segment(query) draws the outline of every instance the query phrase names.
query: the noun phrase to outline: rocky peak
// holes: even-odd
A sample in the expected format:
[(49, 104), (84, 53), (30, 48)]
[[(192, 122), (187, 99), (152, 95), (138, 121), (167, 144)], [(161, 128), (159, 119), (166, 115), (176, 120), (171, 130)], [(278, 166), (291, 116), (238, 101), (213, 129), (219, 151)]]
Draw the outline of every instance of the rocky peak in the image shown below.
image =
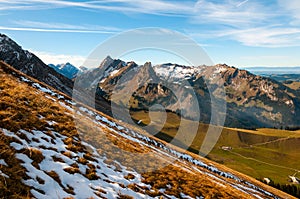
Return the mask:
[(152, 66), (151, 62), (146, 62), (141, 68), (140, 66), (140, 71), (139, 73), (141, 77), (144, 81), (144, 82), (148, 81), (147, 82), (151, 80), (151, 81), (158, 82), (159, 80), (159, 79), (156, 74)]
[(108, 55), (101, 63), (99, 67), (102, 68), (106, 67), (113, 63), (114, 59), (113, 59)]

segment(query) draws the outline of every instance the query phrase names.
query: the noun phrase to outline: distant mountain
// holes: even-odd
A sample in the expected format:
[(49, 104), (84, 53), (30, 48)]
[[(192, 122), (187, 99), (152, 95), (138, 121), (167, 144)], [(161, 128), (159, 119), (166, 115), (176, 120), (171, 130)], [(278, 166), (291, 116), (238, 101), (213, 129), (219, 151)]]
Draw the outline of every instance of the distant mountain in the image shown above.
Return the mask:
[(70, 79), (72, 79), (76, 77), (78, 72), (80, 72), (80, 69), (77, 68), (73, 65), (68, 62), (64, 64), (59, 64), (55, 65), (53, 64), (49, 64), (47, 65), (54, 69), (59, 73), (65, 76)]
[(44, 63), (36, 56), (32, 53), (26, 50), (23, 50), (21, 46), (20, 46), (15, 42), (4, 34), (0, 34), (0, 60), (1, 60), (28, 75), (35, 78), (40, 81), (44, 82), (49, 85), (71, 96), (72, 92), (73, 82), (69, 79), (55, 71), (54, 69), (48, 66)]
[[(299, 94), (294, 90), (281, 83), (265, 77), (255, 75), (247, 71), (225, 65), (205, 66), (200, 66), (196, 67), (173, 64), (167, 64), (157, 65), (152, 67), (150, 63), (140, 66), (131, 61), (127, 63), (107, 57), (102, 63), (99, 68), (94, 69), (90, 74), (98, 78), (97, 81), (89, 82), (85, 80), (84, 76), (79, 77), (80, 81), (86, 83), (81, 85), (86, 88), (98, 86), (98, 93), (110, 102), (113, 91), (122, 98), (121, 94), (129, 91), (127, 85), (134, 85), (141, 82), (133, 93), (129, 103), (132, 110), (146, 110), (153, 105), (158, 103), (163, 105), (167, 109), (188, 118), (193, 118), (197, 114), (196, 110), (191, 110), (184, 112), (191, 102), (191, 91), (195, 91), (200, 109), (200, 117), (202, 122), (209, 123), (211, 118), (211, 108), (217, 108), (221, 109), (218, 104), (214, 105), (218, 107), (211, 107), (210, 98), (212, 97), (221, 103), (225, 99), (220, 98), (219, 92), (220, 81), (214, 77), (218, 74), (222, 77), (226, 93), (227, 111), (225, 126), (249, 128), (266, 127), (299, 126), (300, 122), (300, 111)], [(178, 99), (168, 87), (175, 88), (182, 98)], [(105, 73), (100, 73), (102, 66), (108, 66)], [(155, 80), (157, 84), (151, 84), (146, 80)], [(191, 87), (184, 85), (184, 81), (188, 81)], [(131, 70), (135, 71), (134, 75), (126, 72)], [(121, 100), (121, 104), (126, 105), (126, 103)], [(211, 92), (208, 89), (208, 85)]]
[(262, 67), (245, 67), (244, 69), (249, 71), (257, 75), (269, 76), (270, 75), (276, 75), (293, 74), (300, 74), (300, 68), (299, 66), (291, 67), (266, 67), (260, 66)]
[(300, 74), (287, 73), (285, 74), (281, 74), (265, 75), (265, 76), (280, 82), (300, 82)]

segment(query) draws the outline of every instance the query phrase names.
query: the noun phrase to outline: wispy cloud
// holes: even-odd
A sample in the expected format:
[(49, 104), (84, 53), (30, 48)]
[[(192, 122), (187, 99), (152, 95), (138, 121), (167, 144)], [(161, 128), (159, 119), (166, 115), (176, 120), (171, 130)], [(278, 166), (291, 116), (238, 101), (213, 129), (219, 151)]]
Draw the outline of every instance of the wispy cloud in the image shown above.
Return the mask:
[(243, 5), (249, 1), (250, 0), (245, 0), (241, 2), (236, 5), (236, 7), (239, 7)]
[(190, 33), (191, 37), (198, 38), (202, 40), (209, 39), (217, 39), (237, 41), (245, 46), (270, 48), (289, 47), (300, 46), (300, 28), (294, 27), (285, 27), (278, 25), (268, 26), (250, 28), (240, 28), (242, 29), (226, 28), (221, 30), (215, 31), (209, 31), (206, 33)]
[(114, 0), (92, 1), (86, 1), (82, 2), (76, 1), (54, 0), (42, 1), (44, 0), (19, 0), (8, 2), (10, 1), (2, 0), (0, 2), (0, 10), (11, 10), (24, 9), (31, 10), (46, 9), (50, 9), (62, 7), (73, 7), (89, 9), (96, 10), (121, 11), (122, 12), (145, 13), (152, 14), (173, 14), (177, 15), (182, 14), (189, 14), (192, 9), (193, 9), (194, 3), (193, 1), (177, 2), (179, 1), (147, 0), (140, 1), (138, 0)]
[(39, 32), (51, 32), (56, 33), (54, 32), (61, 33), (87, 33), (104, 34), (110, 34), (117, 33), (112, 31), (107, 31), (89, 30), (82, 30), (64, 29), (45, 29), (41, 28), (23, 27), (14, 27), (0, 26), (0, 30), (5, 30), (22, 31)]
[(47, 52), (43, 52), (31, 50), (30, 51), (39, 57), (44, 63), (49, 64), (58, 64), (65, 63), (69, 62), (77, 67), (83, 66), (82, 65), (86, 59), (86, 57), (78, 55), (72, 55), (60, 54), (56, 54)]
[[(246, 46), (265, 47), (272, 48), (296, 46), (300, 46), (300, 27), (295, 23), (298, 19), (300, 23), (300, 4), (299, 0), (294, 0), (288, 1), (282, 0), (278, 0), (278, 5), (275, 1), (271, 6), (263, 5), (263, 1), (250, 0), (227, 0), (216, 2), (217, 1), (198, 0), (197, 7), (199, 11), (192, 19), (193, 19), (192, 23), (197, 24), (208, 24), (216, 29), (215, 31), (209, 30), (198, 33), (191, 33), (192, 36), (202, 38), (210, 38), (208, 39), (216, 38), (226, 40), (231, 40), (239, 42)], [(290, 14), (290, 18), (286, 16)], [(291, 20), (292, 17), (294, 21)]]
[(195, 23), (217, 23), (234, 26), (238, 26), (242, 24), (251, 24), (266, 20), (270, 15), (274, 15), (272, 8), (266, 9), (269, 7), (261, 5), (260, 1), (256, 0), (248, 1), (250, 0), (227, 0), (216, 2), (217, 1), (200, 0), (196, 1), (192, 0), (181, 1), (171, 0), (166, 1), (162, 0), (113, 0), (91, 1), (77, 1), (55, 0), (50, 0), (46, 1), (42, 0), (16, 0), (14, 1), (0, 0), (0, 10), (6, 10), (29, 9), (35, 10), (44, 9), (51, 9), (65, 7), (81, 8), (93, 10), (98, 10), (115, 11), (125, 13), (138, 13), (159, 15), (178, 16), (183, 16), (188, 18)]
[(278, 0), (278, 3), (280, 7), (286, 11), (286, 13), (285, 14), (290, 17), (291, 17), (290, 25), (300, 25), (300, 1), (298, 0)]
[(226, 37), (240, 42), (247, 46), (271, 47), (281, 47), (296, 46), (300, 46), (300, 28), (285, 27), (271, 26), (268, 26), (264, 27), (252, 28), (248, 29), (223, 31), (215, 34), (216, 37)]
[(192, 18), (192, 22), (196, 24), (205, 24), (222, 25), (234, 27), (249, 27), (260, 24), (263, 24), (270, 21), (272, 18), (277, 17), (271, 9), (267, 7), (262, 5), (259, 1), (253, 1), (229, 0), (219, 1), (219, 2), (204, 0), (200, 0), (195, 4), (196, 10)]
[(27, 27), (35, 27), (47, 29), (56, 29), (73, 30), (77, 30), (94, 31), (113, 32), (117, 32), (122, 31), (122, 29), (115, 27), (107, 26), (103, 26), (87, 24), (76, 25), (72, 24), (61, 23), (57, 23), (47, 22), (48, 23), (36, 21), (22, 20), (16, 20), (18, 21), (13, 21), (13, 24), (20, 26)]

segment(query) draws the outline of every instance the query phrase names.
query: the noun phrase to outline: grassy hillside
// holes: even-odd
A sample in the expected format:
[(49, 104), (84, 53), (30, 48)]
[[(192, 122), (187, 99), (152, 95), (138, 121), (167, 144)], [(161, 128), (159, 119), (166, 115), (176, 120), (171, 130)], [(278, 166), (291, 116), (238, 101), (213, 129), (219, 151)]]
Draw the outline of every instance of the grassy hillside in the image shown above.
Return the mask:
[[(294, 174), (300, 170), (300, 131), (291, 131), (272, 129), (266, 129), (250, 130), (227, 128), (223, 128), (222, 133), (216, 145), (207, 157), (212, 160), (227, 166), (255, 178), (262, 179), (266, 177), (275, 181), (273, 182), (284, 184), (291, 184), (288, 176)], [(180, 117), (173, 113), (169, 112), (167, 121), (162, 130), (156, 136), (167, 141), (171, 141), (176, 134), (180, 123)], [(208, 126), (200, 123), (199, 126), (198, 132), (191, 145), (189, 150), (197, 154), (205, 136)], [(137, 121), (142, 120), (143, 125), (149, 124), (150, 120), (147, 112), (142, 111), (140, 112), (132, 112), (131, 115)], [(221, 146), (227, 146), (233, 148), (230, 150), (223, 150)], [(187, 125), (181, 127), (187, 132), (189, 132), (189, 126)], [(184, 143), (178, 141), (177, 146), (184, 146)], [(152, 114), (157, 116), (161, 114), (157, 112)], [(300, 173), (295, 175), (300, 178)], [(154, 124), (152, 128), (156, 128)]]

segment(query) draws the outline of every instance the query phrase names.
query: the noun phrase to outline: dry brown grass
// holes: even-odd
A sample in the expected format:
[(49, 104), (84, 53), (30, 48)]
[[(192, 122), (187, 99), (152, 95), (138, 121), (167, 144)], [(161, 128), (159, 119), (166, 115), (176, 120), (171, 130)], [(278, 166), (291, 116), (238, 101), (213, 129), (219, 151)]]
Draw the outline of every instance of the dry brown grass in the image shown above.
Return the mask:
[(134, 199), (132, 196), (124, 195), (120, 193), (119, 192), (117, 199)]
[(39, 165), (39, 163), (43, 161), (44, 159), (45, 158), (40, 150), (36, 148), (30, 148), (32, 147), (24, 149), (23, 149), (17, 152), (20, 152), (27, 155), (32, 161), (33, 159), (33, 162), (31, 164), (38, 169), (40, 168)]
[(75, 162), (74, 164), (70, 165), (71, 166), (66, 168), (63, 170), (71, 174), (79, 173), (80, 174), (81, 173), (79, 167)]
[(89, 163), (87, 164), (88, 168), (86, 170), (85, 177), (86, 177), (90, 180), (96, 180), (100, 178), (97, 174), (96, 169), (96, 167), (92, 164)]
[(136, 177), (134, 175), (129, 173), (128, 175), (124, 177), (124, 178), (128, 180), (132, 180)]
[(13, 139), (6, 137), (0, 130), (0, 149), (1, 147), (0, 155), (1, 159), (3, 159), (8, 165), (8, 167), (1, 165), (0, 166), (0, 170), (4, 173), (10, 177), (6, 178), (2, 176), (0, 176), (0, 198), (30, 198), (31, 196), (30, 191), (30, 187), (24, 185), (21, 180), (29, 177), (26, 174), (26, 170), (19, 164), (21, 164), (20, 160), (16, 159), (15, 156), (16, 152), (14, 148), (10, 147), (9, 144), (12, 140)]
[(223, 187), (219, 186), (219, 187), (204, 175), (198, 174), (194, 174), (184, 171), (178, 167), (173, 165), (168, 165), (167, 167), (160, 169), (156, 171), (145, 173), (142, 175), (144, 179), (143, 182), (150, 185), (154, 188), (155, 192), (147, 191), (153, 196), (160, 196), (163, 194), (158, 190), (162, 189), (166, 189), (165, 194), (172, 195), (176, 197), (180, 198), (180, 192), (190, 196), (194, 198), (197, 196), (204, 196), (207, 198), (244, 198), (244, 196), (233, 191), (233, 189), (227, 188), (226, 191)]

